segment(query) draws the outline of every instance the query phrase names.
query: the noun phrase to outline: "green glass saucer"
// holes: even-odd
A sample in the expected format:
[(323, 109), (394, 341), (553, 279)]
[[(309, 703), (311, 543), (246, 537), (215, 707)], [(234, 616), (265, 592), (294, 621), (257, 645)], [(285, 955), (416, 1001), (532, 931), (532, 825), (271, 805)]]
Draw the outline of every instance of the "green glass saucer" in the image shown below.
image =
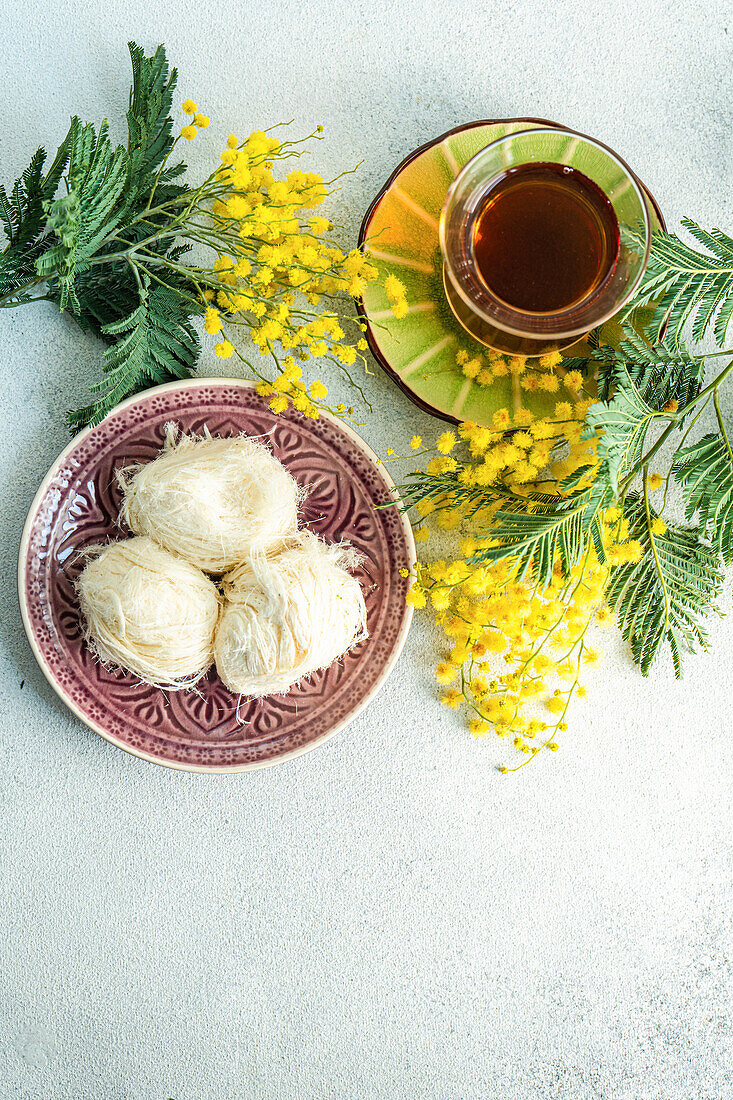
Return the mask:
[[(456, 353), (463, 348), (472, 356), (487, 349), (472, 339), (456, 320), (445, 298), (438, 233), (439, 216), (450, 184), (466, 162), (488, 144), (507, 134), (560, 124), (537, 118), (520, 119), (478, 121), (454, 128), (414, 151), (400, 163), (369, 207), (360, 229), (359, 244), (366, 244), (384, 272), (393, 274), (406, 285), (409, 307), (405, 318), (394, 318), (382, 286), (371, 284), (358, 304), (371, 352), (383, 368), (419, 407), (444, 420), (455, 423), (465, 419), (488, 424), (497, 408), (516, 409), (521, 401), (539, 416), (552, 411), (558, 396), (542, 392), (526, 393), (511, 376), (502, 377), (485, 388), (466, 378), (456, 362)], [(649, 198), (653, 229), (665, 228), (663, 216), (648, 188), (641, 184)], [(621, 328), (612, 320), (603, 325), (602, 334), (606, 343), (617, 343)], [(562, 352), (568, 357), (588, 352), (583, 340)]]

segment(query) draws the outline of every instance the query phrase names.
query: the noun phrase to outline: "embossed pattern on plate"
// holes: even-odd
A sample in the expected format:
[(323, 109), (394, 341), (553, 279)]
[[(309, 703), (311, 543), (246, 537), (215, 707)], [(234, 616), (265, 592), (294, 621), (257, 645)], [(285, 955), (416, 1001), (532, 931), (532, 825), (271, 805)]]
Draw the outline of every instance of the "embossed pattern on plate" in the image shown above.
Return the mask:
[[(398, 573), (415, 559), (410, 527), (395, 508), (377, 508), (391, 499), (392, 481), (354, 431), (329, 415), (311, 421), (292, 411), (274, 416), (250, 384), (239, 380), (209, 379), (163, 385), (123, 403), (98, 426), (81, 433), (57, 460), (44, 481), (31, 508), (21, 542), (19, 565), (19, 594), (25, 628), (38, 662), (57, 693), (84, 722), (121, 748), (164, 765), (191, 770), (237, 770), (263, 766), (302, 753), (346, 725), (365, 707), (389, 674), (404, 644), (412, 613), (405, 603), (406, 581)], [(93, 658), (83, 640), (74, 584), (80, 570), (79, 549), (130, 533), (117, 528), (120, 495), (114, 474), (126, 464), (153, 459), (163, 443), (164, 425), (172, 419), (185, 430), (200, 432), (206, 425), (215, 436), (244, 433), (269, 439), (274, 453), (308, 491), (300, 523), (332, 542), (347, 538), (365, 558), (358, 574), (366, 599), (370, 636), (345, 657), (282, 696), (240, 702), (211, 670), (197, 692), (164, 692), (140, 683), (130, 674), (105, 669)]]

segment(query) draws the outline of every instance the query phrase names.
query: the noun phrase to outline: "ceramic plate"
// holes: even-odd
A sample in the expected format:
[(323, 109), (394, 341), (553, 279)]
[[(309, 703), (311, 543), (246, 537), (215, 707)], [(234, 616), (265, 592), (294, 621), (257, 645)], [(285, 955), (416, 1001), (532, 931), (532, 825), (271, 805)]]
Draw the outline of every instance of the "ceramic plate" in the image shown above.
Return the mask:
[[(439, 217), (449, 186), (462, 167), (485, 146), (505, 135), (541, 126), (558, 126), (549, 120), (528, 118), (472, 122), (451, 130), (411, 153), (397, 168), (372, 203), (362, 223), (359, 242), (366, 243), (385, 271), (394, 274), (406, 285), (409, 305), (407, 316), (398, 320), (392, 315), (382, 286), (370, 284), (359, 306), (371, 350), (377, 361), (419, 407), (451, 423), (466, 419), (488, 424), (499, 407), (515, 408), (523, 396), (538, 416), (551, 412), (558, 397), (537, 392), (528, 397), (510, 376), (495, 381), (490, 387), (481, 387), (464, 377), (455, 360), (456, 352), (464, 348), (472, 354), (485, 349), (471, 338), (457, 322), (446, 301), (442, 280), (442, 264), (438, 236)], [(654, 199), (645, 187), (651, 206), (653, 228), (664, 228), (664, 220)], [(611, 321), (603, 329), (605, 342), (614, 344), (620, 335)], [(582, 341), (562, 353), (567, 356), (583, 354), (586, 346)]]
[[(405, 602), (406, 582), (398, 573), (414, 561), (415, 552), (410, 527), (395, 508), (377, 509), (391, 498), (393, 483), (370, 449), (343, 423), (325, 414), (315, 422), (291, 411), (275, 417), (246, 381), (207, 379), (163, 385), (124, 402), (98, 426), (77, 436), (48, 472), (31, 507), (22, 538), (19, 563), (19, 596), (25, 628), (39, 665), (60, 697), (87, 725), (126, 751), (170, 767), (199, 771), (226, 771), (262, 767), (301, 754), (344, 727), (366, 706), (386, 680), (404, 644), (412, 614)], [(164, 692), (140, 683), (130, 674), (105, 669), (93, 658), (83, 640), (74, 584), (80, 570), (78, 550), (120, 536), (117, 519), (121, 498), (114, 473), (123, 465), (152, 459), (162, 446), (165, 424), (170, 420), (199, 433), (206, 425), (213, 434), (269, 436), (274, 453), (308, 491), (300, 523), (332, 542), (347, 538), (365, 558), (359, 576), (365, 595), (370, 636), (341, 660), (285, 695), (247, 702), (230, 693), (212, 670), (196, 692)]]

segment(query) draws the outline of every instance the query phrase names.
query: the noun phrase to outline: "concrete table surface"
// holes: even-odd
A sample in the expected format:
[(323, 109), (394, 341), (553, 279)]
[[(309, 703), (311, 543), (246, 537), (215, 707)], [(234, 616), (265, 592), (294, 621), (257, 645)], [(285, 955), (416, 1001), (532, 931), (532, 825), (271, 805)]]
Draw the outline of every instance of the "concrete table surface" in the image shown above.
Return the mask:
[[(681, 684), (665, 663), (644, 681), (616, 637), (557, 754), (542, 756), (515, 778), (497, 775), (501, 743), (474, 741), (436, 699), (431, 672), (439, 635), (418, 615), (403, 656), (383, 693), (352, 727), (312, 753), (278, 768), (228, 777), (176, 773), (119, 752), (68, 714), (39, 673), (23, 634), (15, 594), (15, 556), (26, 511), (45, 470), (66, 443), (63, 410), (80, 402), (99, 367), (100, 349), (44, 303), (2, 317), (2, 695), (0, 1094), (4, 1100), (523, 1100), (723, 1100), (731, 1095), (731, 620), (711, 621), (712, 654), (688, 659)], [(363, 211), (394, 165), (416, 145), (465, 120), (528, 114), (554, 118), (613, 145), (657, 195), (672, 228), (684, 214), (731, 231), (731, 37), (724, 0), (659, 0), (442, 2), (109, 0), (18, 2), (0, 10), (5, 102), (0, 138), (2, 179), (11, 182), (39, 143), (55, 148), (73, 111), (96, 121), (107, 114), (118, 137), (128, 88), (127, 38), (151, 48), (163, 40), (180, 72), (180, 97), (194, 97), (213, 122), (187, 151), (194, 174), (213, 162), (226, 136), (293, 117), (299, 133), (326, 126), (312, 163), (328, 177), (365, 160), (332, 201), (331, 211), (354, 240)], [(379, 451), (436, 427), (378, 372), (368, 383), (376, 409), (362, 433)], [(201, 373), (222, 369), (208, 348)]]

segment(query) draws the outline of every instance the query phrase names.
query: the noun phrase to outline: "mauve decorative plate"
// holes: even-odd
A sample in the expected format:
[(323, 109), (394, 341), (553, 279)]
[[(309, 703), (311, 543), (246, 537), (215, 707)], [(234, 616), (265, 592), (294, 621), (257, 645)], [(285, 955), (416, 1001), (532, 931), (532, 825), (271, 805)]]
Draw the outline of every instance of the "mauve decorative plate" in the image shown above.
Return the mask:
[[(373, 453), (349, 427), (326, 414), (314, 422), (291, 411), (275, 417), (248, 382), (228, 379), (205, 379), (165, 384), (122, 403), (96, 428), (85, 430), (72, 441), (47, 474), (32, 505), (22, 537), (19, 564), (19, 596), (24, 625), (37, 660), (54, 689), (76, 715), (111, 742), (135, 755), (175, 768), (199, 771), (233, 771), (265, 766), (301, 754), (344, 727), (367, 705), (388, 677), (404, 644), (412, 615), (404, 600), (407, 584), (398, 571), (414, 562), (415, 549), (409, 525), (395, 508), (376, 508), (391, 499), (392, 481)], [(114, 472), (125, 464), (153, 459), (163, 443), (164, 425), (172, 419), (188, 431), (269, 436), (273, 451), (308, 491), (300, 523), (332, 542), (347, 538), (365, 557), (359, 576), (365, 594), (370, 637), (333, 665), (283, 696), (240, 702), (211, 671), (197, 692), (164, 692), (140, 683), (133, 675), (105, 669), (91, 655), (83, 640), (74, 584), (80, 569), (78, 550), (120, 536), (117, 520), (120, 498)]]

